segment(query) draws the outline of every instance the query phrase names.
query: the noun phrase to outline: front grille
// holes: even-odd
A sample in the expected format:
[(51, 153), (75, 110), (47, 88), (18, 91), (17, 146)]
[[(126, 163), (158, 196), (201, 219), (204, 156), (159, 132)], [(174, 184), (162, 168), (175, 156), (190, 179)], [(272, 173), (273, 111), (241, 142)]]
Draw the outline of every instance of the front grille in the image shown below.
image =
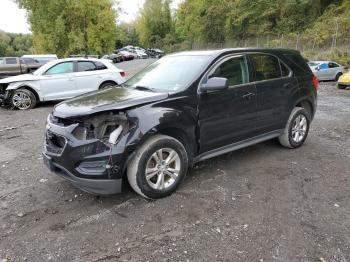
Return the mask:
[(51, 153), (56, 154), (61, 154), (66, 144), (66, 140), (64, 137), (60, 136), (48, 131), (46, 134), (45, 138), (46, 142), (46, 150)]

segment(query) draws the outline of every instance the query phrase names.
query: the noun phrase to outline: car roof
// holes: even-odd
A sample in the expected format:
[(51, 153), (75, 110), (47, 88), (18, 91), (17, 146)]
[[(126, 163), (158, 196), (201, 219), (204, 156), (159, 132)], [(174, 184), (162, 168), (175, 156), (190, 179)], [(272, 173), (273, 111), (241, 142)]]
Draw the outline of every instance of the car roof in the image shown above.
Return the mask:
[(214, 57), (227, 53), (249, 52), (264, 52), (273, 54), (276, 53), (298, 53), (298, 51), (290, 49), (272, 48), (230, 48), (226, 49), (206, 50), (193, 51), (189, 51), (174, 53), (167, 56), (186, 56), (184, 55), (193, 56), (209, 56)]
[(68, 58), (58, 59), (54, 61), (57, 63), (62, 62), (77, 61), (85, 61), (83, 60), (90, 61), (100, 61), (100, 59), (96, 58), (91, 58), (79, 57), (75, 57), (73, 58)]

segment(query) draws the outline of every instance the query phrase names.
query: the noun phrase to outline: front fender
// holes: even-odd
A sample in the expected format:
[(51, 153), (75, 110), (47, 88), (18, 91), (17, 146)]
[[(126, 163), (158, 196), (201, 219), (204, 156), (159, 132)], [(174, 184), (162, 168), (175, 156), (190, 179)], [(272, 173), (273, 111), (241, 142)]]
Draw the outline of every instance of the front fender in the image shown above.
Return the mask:
[(15, 90), (26, 87), (27, 88), (28, 88), (35, 92), (38, 96), (41, 102), (42, 100), (42, 95), (40, 89), (39, 84), (34, 82), (15, 82), (11, 83), (7, 86), (6, 91), (12, 92)]
[(130, 110), (127, 113), (128, 118), (134, 125), (126, 142), (126, 146), (129, 152), (133, 151), (149, 137), (157, 133), (163, 133), (167, 135), (173, 136), (176, 138), (185, 136), (186, 143), (184, 146), (189, 148), (195, 154), (197, 147), (196, 133), (197, 131), (197, 114), (196, 107), (176, 105), (176, 103), (172, 103), (172, 105), (163, 106), (159, 105), (148, 105)]

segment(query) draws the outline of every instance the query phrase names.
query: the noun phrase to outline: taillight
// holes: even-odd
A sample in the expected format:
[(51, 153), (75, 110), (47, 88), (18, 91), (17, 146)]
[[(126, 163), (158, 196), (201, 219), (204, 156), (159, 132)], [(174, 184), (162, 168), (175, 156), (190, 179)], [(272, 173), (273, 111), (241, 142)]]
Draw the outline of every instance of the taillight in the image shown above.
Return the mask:
[(121, 76), (121, 77), (125, 77), (126, 75), (126, 73), (124, 71), (120, 71), (122, 72), (119, 72)]
[(317, 90), (318, 88), (319, 82), (316, 76), (313, 76), (313, 80), (312, 80), (314, 88)]

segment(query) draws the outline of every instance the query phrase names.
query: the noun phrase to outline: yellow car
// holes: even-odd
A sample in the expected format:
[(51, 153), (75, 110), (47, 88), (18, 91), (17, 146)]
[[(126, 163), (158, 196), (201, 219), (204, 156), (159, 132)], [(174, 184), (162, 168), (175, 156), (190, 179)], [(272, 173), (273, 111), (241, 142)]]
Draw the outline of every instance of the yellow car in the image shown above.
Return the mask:
[(337, 84), (339, 84), (336, 86), (340, 89), (344, 89), (348, 87), (350, 87), (350, 71), (347, 72), (343, 74), (343, 75), (339, 77)]

